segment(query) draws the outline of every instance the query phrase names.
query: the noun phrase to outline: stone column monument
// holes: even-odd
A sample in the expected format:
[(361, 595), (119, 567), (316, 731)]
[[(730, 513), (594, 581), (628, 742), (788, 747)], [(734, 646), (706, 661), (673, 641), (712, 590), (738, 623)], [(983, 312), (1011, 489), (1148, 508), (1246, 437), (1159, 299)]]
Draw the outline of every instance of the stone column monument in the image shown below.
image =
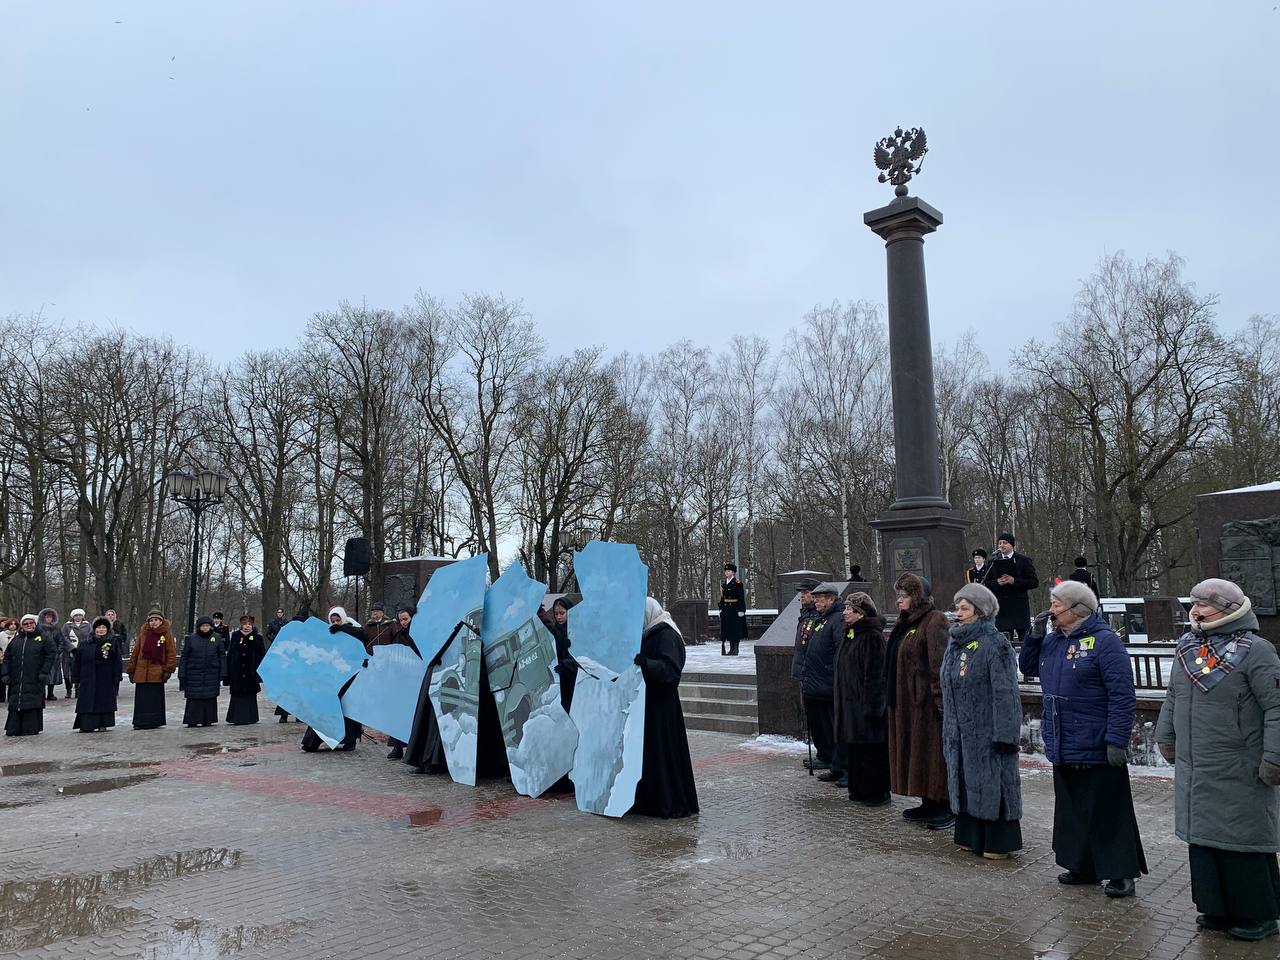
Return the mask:
[(900, 128), (875, 146), (875, 163), (882, 171), (878, 179), (896, 187), (893, 202), (864, 214), (864, 223), (886, 243), (887, 295), (895, 450), (895, 502), (872, 525), (881, 534), (885, 609), (892, 609), (893, 582), (903, 573), (912, 572), (929, 580), (940, 607), (946, 609), (954, 592), (963, 584), (967, 551), (963, 534), (970, 523), (953, 510), (942, 490), (927, 293), (924, 262), (924, 235), (934, 232), (942, 222), (942, 213), (919, 198), (908, 196), (907, 183), (919, 172), (927, 147), (924, 131), (916, 127), (906, 131)]

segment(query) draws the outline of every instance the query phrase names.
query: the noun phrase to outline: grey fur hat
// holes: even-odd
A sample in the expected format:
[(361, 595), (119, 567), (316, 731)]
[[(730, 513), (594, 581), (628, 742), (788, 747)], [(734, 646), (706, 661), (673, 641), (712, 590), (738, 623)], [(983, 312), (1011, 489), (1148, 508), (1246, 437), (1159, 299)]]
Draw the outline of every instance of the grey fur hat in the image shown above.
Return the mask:
[(1189, 594), (1193, 601), (1198, 600), (1208, 604), (1224, 613), (1231, 613), (1242, 607), (1247, 599), (1241, 587), (1231, 581), (1219, 578), (1209, 578), (1195, 585)]
[(962, 599), (966, 600), (974, 606), (983, 617), (993, 617), (999, 612), (999, 603), (993, 592), (984, 585), (976, 583), (968, 583), (954, 594), (953, 602), (957, 602)]
[(1075, 614), (1082, 618), (1088, 616), (1098, 609), (1098, 599), (1091, 589), (1084, 583), (1072, 580), (1066, 580), (1052, 588), (1050, 595), (1064, 605)]

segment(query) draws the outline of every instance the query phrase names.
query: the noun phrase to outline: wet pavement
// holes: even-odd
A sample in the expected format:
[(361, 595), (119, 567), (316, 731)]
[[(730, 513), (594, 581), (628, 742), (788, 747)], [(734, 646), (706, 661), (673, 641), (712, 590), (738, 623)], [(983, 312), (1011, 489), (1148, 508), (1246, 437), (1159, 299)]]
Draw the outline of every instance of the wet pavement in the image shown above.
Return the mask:
[[(686, 821), (610, 820), (579, 813), (568, 798), (530, 800), (499, 781), (468, 788), (385, 760), (385, 747), (365, 742), (353, 753), (306, 755), (297, 749), (301, 724), (279, 724), (264, 702), (258, 726), (185, 729), (176, 687), (169, 689), (169, 727), (135, 733), (128, 724), (94, 735), (71, 731), (72, 708), (61, 700), (46, 711), (46, 732), (38, 737), (0, 739), (0, 956), (18, 958), (139, 957), (153, 959), (233, 957), (633, 958), (666, 957), (741, 960), (760, 957), (951, 958), (1277, 958), (1280, 940), (1250, 945), (1195, 931), (1184, 845), (1171, 835), (1172, 783), (1162, 778), (1135, 778), (1134, 793), (1151, 871), (1133, 900), (1108, 901), (1099, 889), (1061, 888), (1049, 844), (1052, 780), (1042, 767), (1024, 768), (1026, 851), (1008, 862), (985, 862), (900, 819), (904, 801), (876, 811), (854, 806), (837, 790), (803, 774), (796, 750), (724, 734), (691, 732), (702, 814)], [(121, 717), (132, 710), (126, 688)]]

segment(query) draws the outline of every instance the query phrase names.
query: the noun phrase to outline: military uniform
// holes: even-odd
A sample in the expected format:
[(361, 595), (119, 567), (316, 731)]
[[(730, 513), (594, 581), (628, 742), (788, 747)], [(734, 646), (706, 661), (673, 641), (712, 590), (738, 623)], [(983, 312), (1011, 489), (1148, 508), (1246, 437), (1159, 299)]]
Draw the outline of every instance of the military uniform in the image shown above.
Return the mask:
[(728, 644), (728, 655), (738, 656), (740, 642), (747, 637), (746, 606), (745, 589), (742, 581), (735, 575), (732, 579), (722, 582), (719, 605), (722, 655), (726, 655), (726, 644)]

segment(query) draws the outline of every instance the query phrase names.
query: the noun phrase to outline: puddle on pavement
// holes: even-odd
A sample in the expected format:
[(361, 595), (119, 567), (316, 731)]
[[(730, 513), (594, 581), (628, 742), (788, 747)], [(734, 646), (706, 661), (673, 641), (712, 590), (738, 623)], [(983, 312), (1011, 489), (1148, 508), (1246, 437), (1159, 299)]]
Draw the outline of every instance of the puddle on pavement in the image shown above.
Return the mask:
[(443, 814), (443, 808), (437, 807), (432, 807), (419, 811), (413, 812), (408, 815), (408, 821), (410, 825), (419, 827), (430, 826), (440, 822)]
[(63, 785), (57, 788), (57, 794), (61, 796), (74, 796), (99, 794), (128, 787), (157, 778), (161, 774), (155, 773), (144, 773), (103, 779)]
[(198, 960), (233, 956), (247, 950), (283, 944), (294, 938), (306, 925), (303, 921), (287, 921), (266, 925), (248, 926), (242, 925), (224, 928), (193, 918), (177, 920), (159, 942), (148, 945), (142, 955), (147, 960)]
[(208, 742), (193, 743), (181, 745), (185, 751), (196, 756), (207, 756), (231, 754), (238, 753), (263, 744), (258, 741), (237, 741), (232, 743)]
[(130, 761), (122, 760), (66, 761), (48, 761), (24, 762), (0, 765), (0, 776), (6, 777), (66, 772), (86, 772), (128, 768), (133, 769), (150, 767), (159, 765), (160, 761)]
[(239, 866), (242, 859), (242, 851), (225, 848), (205, 848), (158, 856), (127, 867), (102, 873), (0, 883), (0, 952), (46, 946), (64, 940), (119, 928), (142, 915), (135, 907), (115, 907), (112, 902), (133, 896), (152, 885), (177, 877)]

